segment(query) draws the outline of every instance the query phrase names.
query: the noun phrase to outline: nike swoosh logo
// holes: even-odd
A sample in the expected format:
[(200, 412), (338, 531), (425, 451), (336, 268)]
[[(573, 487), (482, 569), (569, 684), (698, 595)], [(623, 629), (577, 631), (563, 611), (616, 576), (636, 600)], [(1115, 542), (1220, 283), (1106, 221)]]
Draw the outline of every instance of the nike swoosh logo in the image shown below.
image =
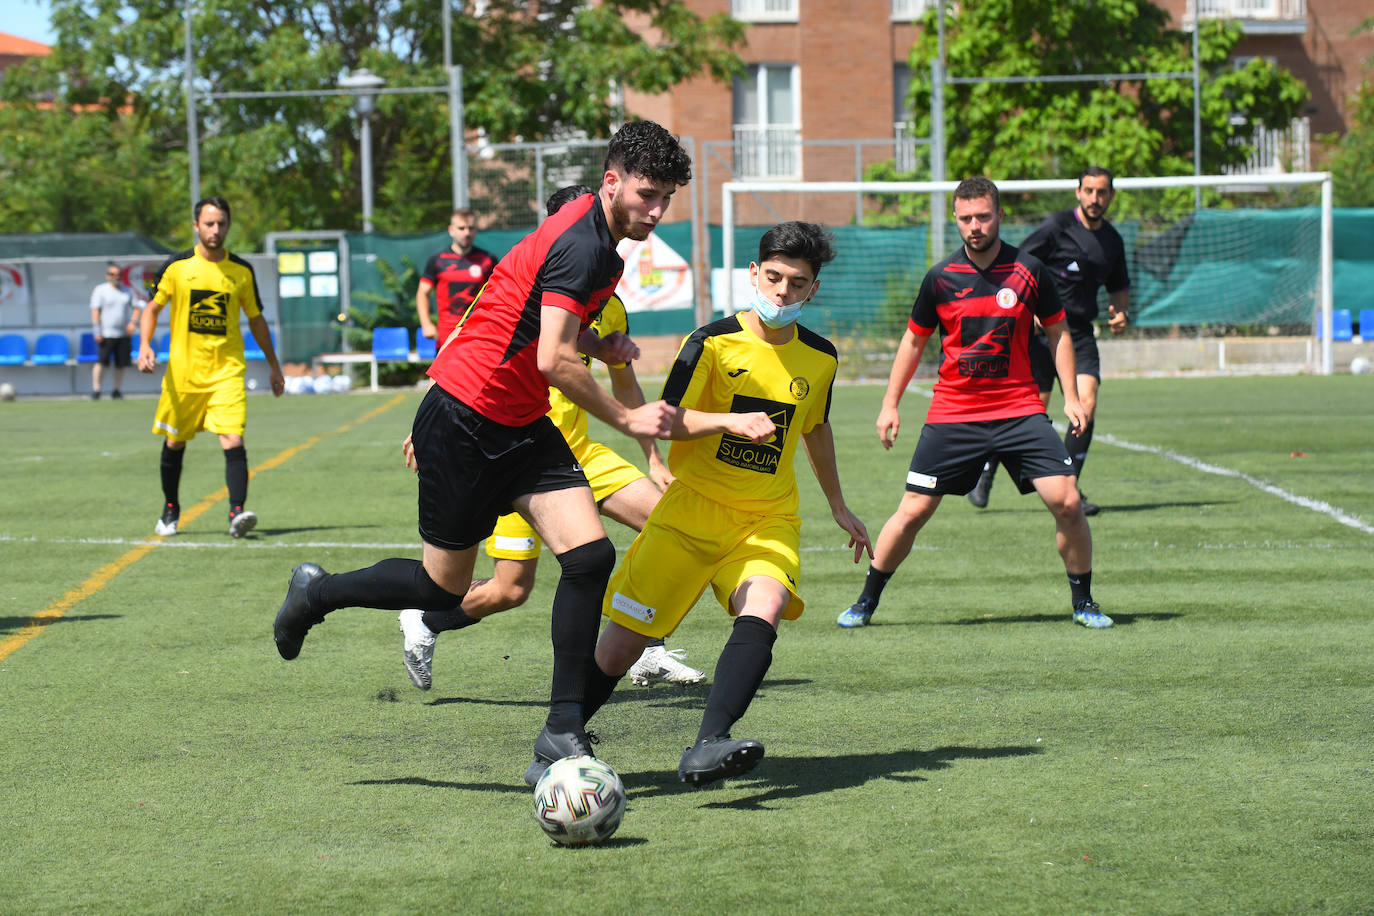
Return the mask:
[(735, 378), (749, 371), (749, 370), (745, 368), (741, 368), (733, 371), (728, 372), (727, 375), (732, 378)]

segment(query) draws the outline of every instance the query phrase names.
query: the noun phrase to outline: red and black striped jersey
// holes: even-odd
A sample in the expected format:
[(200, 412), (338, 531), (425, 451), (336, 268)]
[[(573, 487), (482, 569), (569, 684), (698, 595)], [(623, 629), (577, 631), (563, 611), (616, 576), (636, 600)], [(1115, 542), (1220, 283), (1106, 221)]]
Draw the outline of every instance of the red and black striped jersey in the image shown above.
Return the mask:
[(490, 253), (478, 247), (474, 247), (464, 254), (456, 253), (451, 246), (430, 256), (421, 276), (434, 287), (436, 307), (435, 322), (438, 328), (438, 339), (441, 344), (473, 302), (493, 271), (496, 261)]
[(624, 268), (597, 197), (589, 194), (571, 201), (546, 220), (502, 258), (453, 337), (446, 342), (427, 373), (450, 394), (491, 420), (516, 427), (530, 423), (549, 411), (548, 382), (536, 366), (541, 306), (563, 308), (576, 314), (584, 328), (613, 292)]
[(914, 334), (927, 338), (939, 328), (942, 354), (938, 378), (925, 422), (964, 422), (1010, 418), (1045, 412), (1030, 368), (1029, 343), (1036, 317), (1046, 326), (1066, 319), (1048, 270), (1039, 260), (1004, 242), (993, 264), (982, 270), (969, 261), (964, 246), (931, 269), (924, 278), (914, 304), (908, 326)]

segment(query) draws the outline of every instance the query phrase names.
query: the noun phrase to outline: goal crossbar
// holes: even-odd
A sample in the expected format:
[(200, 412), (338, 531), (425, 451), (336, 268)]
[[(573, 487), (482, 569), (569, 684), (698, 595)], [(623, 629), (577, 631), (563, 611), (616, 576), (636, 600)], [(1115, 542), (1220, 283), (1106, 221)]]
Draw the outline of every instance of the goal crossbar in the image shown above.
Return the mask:
[[(1320, 344), (1320, 373), (1327, 375), (1334, 373), (1334, 354), (1332, 340), (1333, 282), (1333, 209), (1332, 176), (1328, 171), (1271, 175), (1229, 175), (1126, 177), (1114, 179), (1113, 186), (1118, 190), (1190, 187), (1197, 188), (1241, 188), (1320, 185), (1320, 236), (1317, 293), (1319, 309), (1317, 333)], [(735, 263), (734, 224), (734, 202), (736, 195), (754, 193), (781, 193), (928, 194), (933, 196), (932, 214), (936, 220), (944, 220), (942, 196), (953, 192), (959, 183), (952, 181), (895, 181), (891, 182), (845, 181), (810, 182), (802, 181), (733, 181), (722, 184), (722, 263), (728, 270)], [(1076, 178), (1032, 180), (1004, 180), (996, 182), (999, 192), (1012, 193), (1048, 191), (1072, 191), (1079, 185)], [(733, 284), (724, 283), (723, 290), (725, 314), (734, 313)]]

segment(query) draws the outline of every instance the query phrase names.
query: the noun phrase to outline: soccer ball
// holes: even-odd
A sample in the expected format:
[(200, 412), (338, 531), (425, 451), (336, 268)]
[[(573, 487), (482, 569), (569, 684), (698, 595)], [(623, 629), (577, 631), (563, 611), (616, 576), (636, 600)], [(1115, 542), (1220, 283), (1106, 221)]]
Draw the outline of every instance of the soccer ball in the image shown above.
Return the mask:
[(1358, 356), (1351, 360), (1350, 367), (1351, 373), (1355, 375), (1364, 375), (1371, 373), (1371, 361), (1367, 358), (1362, 356)]
[(14, 385), (8, 382), (0, 383), (0, 401), (14, 401), (16, 397), (17, 393)]
[(335, 393), (346, 393), (351, 390), (351, 377), (345, 372), (332, 377), (332, 388)]
[(626, 801), (626, 793), (620, 777), (609, 765), (591, 756), (569, 756), (556, 761), (548, 768), (535, 787), (534, 815), (543, 830), (557, 845), (578, 846), (598, 843), (610, 837), (622, 822)]
[(315, 394), (332, 394), (334, 390), (331, 377), (327, 375), (321, 375), (314, 378), (312, 384), (312, 389)]

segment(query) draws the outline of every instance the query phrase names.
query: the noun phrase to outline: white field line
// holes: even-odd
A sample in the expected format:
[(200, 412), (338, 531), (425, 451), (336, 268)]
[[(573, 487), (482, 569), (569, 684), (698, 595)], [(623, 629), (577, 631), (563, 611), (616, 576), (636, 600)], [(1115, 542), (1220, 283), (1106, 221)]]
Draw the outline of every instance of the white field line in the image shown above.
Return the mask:
[[(1198, 471), (1240, 480), (1270, 495), (1275, 496), (1292, 504), (1324, 515), (1342, 524), (1368, 534), (1374, 534), (1374, 527), (1363, 520), (1323, 501), (1295, 494), (1248, 474), (1232, 469), (1214, 465), (1169, 449), (1132, 442), (1104, 433), (1096, 433), (1093, 440), (1104, 442), (1124, 449), (1153, 454), (1184, 465)], [(907, 389), (929, 399), (933, 393), (931, 389), (917, 386)], [(1061, 434), (1065, 431), (1063, 423), (1055, 423), (1055, 427)]]

